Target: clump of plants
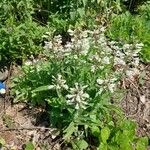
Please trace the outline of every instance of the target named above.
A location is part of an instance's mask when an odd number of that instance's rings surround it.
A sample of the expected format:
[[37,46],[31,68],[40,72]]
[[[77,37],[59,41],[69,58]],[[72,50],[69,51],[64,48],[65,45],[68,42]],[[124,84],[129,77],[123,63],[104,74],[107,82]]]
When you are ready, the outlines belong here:
[[124,11],[120,14],[112,14],[112,17],[109,25],[107,31],[107,36],[112,39],[114,40],[121,41],[124,43],[126,42],[131,43],[137,41],[141,41],[144,45],[143,49],[141,52],[141,57],[143,61],[148,62],[150,61],[150,52],[149,48],[150,42],[150,27],[149,23],[150,19],[149,14],[149,4],[148,2],[138,7],[137,12],[137,13],[133,15],[128,11]]
[[[118,88],[120,79],[122,76],[131,78],[138,73],[137,67],[139,63],[139,53],[143,47],[142,43],[123,44],[115,41],[109,41],[104,34],[105,28],[101,27],[93,30],[82,30],[78,29],[74,30],[69,29],[68,32],[70,39],[64,43],[62,41],[62,35],[57,35],[51,38],[51,34],[48,32],[42,37],[45,41],[44,51],[46,62],[41,59],[27,62],[23,66],[23,73],[20,77],[16,77],[13,79],[14,83],[12,90],[12,92],[15,96],[14,102],[21,101],[25,101],[34,106],[37,105],[44,106],[49,115],[49,119],[50,127],[54,127],[60,129],[60,135],[66,144],[71,145],[71,148],[80,150],[96,148],[101,150],[110,149],[125,149],[129,150],[135,147],[138,150],[146,148],[147,142],[147,138],[138,138],[135,134],[136,125],[131,121],[125,119],[121,110],[117,105],[118,96],[123,93]],[[132,67],[130,67],[132,62]]]

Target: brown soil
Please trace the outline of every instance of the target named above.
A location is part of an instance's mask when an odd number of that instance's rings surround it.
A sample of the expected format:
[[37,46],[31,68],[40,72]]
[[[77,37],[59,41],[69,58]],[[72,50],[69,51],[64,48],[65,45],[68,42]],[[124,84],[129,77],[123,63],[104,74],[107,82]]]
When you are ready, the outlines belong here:
[[137,134],[140,136],[150,136],[150,64],[146,65],[146,66],[141,64],[140,68],[141,72],[139,76],[131,80],[132,79],[124,79],[123,81],[125,90],[127,91],[126,94],[121,102],[121,105],[125,113],[126,117],[131,119],[138,123]]

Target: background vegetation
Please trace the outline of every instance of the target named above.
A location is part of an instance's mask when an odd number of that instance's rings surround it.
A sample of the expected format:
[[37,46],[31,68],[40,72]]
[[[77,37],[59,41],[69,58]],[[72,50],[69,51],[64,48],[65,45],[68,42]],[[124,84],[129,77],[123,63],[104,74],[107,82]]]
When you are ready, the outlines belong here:
[[[49,123],[50,127],[54,127],[59,129],[60,135],[67,145],[74,149],[83,149],[114,150],[120,149],[131,150],[135,148],[138,150],[144,150],[149,143],[146,137],[137,137],[135,132],[136,128],[136,124],[124,117],[123,113],[117,104],[117,100],[121,97],[123,92],[117,88],[120,78],[127,75],[123,67],[122,71],[114,72],[114,63],[117,58],[113,55],[119,51],[121,59],[123,55],[123,65],[128,65],[134,61],[134,56],[140,56],[140,61],[147,63],[150,62],[150,2],[142,0],[134,1],[136,0],[35,0],[3,0],[0,4],[0,60],[19,64],[22,69],[21,77],[13,77],[12,94],[14,97],[14,102],[23,101],[28,103],[32,106],[40,105],[46,110],[49,118]],[[132,66],[137,67],[134,62]],[[113,95],[116,96],[112,102]],[[122,50],[126,54],[121,54]],[[38,60],[40,55],[42,59]],[[116,46],[114,52],[113,47]],[[33,60],[25,63],[28,60]]]

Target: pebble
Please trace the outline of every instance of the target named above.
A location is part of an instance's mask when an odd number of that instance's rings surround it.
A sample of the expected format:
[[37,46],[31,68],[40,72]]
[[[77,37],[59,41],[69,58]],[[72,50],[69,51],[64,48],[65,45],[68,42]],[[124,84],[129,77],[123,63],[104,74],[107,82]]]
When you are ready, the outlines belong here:
[[6,66],[0,66],[0,81],[3,81],[7,79],[8,75],[8,70]]

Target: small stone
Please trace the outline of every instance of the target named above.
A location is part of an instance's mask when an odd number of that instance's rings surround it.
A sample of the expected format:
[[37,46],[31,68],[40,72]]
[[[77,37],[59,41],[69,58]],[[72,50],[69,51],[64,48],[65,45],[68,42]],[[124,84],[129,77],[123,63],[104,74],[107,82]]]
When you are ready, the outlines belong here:
[[2,66],[2,68],[0,65],[0,81],[3,81],[7,79],[8,75],[8,70],[6,66]]

